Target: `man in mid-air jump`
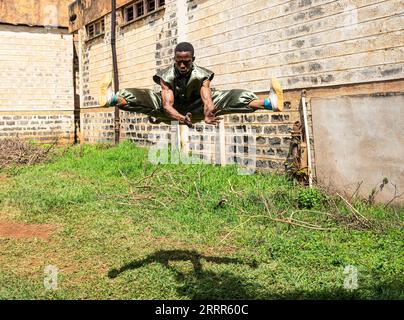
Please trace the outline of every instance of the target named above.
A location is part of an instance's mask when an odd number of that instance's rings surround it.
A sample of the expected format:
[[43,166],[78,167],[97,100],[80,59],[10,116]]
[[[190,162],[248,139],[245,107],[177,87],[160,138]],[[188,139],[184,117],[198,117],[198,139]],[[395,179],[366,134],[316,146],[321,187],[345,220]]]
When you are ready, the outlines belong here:
[[195,64],[194,49],[191,43],[185,42],[180,42],[175,49],[174,64],[155,75],[152,79],[163,88],[160,94],[152,90],[132,88],[123,89],[114,94],[112,90],[112,81],[108,78],[101,85],[99,102],[100,106],[116,106],[122,110],[147,114],[151,123],[155,123],[177,121],[190,127],[196,122],[203,120],[208,124],[217,125],[221,119],[220,115],[235,113],[248,113],[264,109],[275,111],[283,111],[283,92],[280,84],[275,78],[271,80],[269,95],[266,99],[260,99],[251,91],[237,89],[222,91],[211,89],[210,84],[214,76],[213,72]]

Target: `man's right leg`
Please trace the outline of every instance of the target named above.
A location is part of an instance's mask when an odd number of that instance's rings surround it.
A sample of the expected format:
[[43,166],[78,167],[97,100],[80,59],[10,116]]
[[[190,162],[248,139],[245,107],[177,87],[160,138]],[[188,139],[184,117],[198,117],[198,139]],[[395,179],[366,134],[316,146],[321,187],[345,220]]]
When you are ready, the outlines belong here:
[[152,123],[157,123],[169,121],[163,110],[162,103],[161,94],[148,89],[143,89],[131,88],[119,90],[116,94],[112,89],[112,80],[110,77],[106,76],[103,80],[100,87],[99,104],[102,107],[109,107],[116,106],[120,109],[125,111],[143,113],[149,116],[149,121]]
[[283,90],[278,80],[274,78],[271,81],[268,99],[260,99],[254,92],[241,89],[235,89],[222,91],[216,90],[212,90],[212,99],[216,108],[218,109],[217,116],[236,113],[249,113],[264,109],[279,112],[283,111]]

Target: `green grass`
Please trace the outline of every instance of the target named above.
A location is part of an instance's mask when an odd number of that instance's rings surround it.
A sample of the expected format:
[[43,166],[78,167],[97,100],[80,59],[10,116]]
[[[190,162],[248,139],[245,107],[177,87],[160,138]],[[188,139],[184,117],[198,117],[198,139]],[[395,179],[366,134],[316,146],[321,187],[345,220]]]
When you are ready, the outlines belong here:
[[[404,299],[403,239],[402,226],[403,209],[371,205],[356,199],[353,204],[371,223],[370,227],[358,223],[341,200],[330,196],[319,190],[309,191],[280,175],[237,175],[237,168],[206,165],[153,165],[149,163],[147,150],[126,142],[116,147],[101,145],[85,146],[81,153],[79,146],[60,150],[51,162],[28,167],[15,167],[1,173],[4,178],[0,182],[0,220],[37,224],[51,224],[58,228],[49,239],[25,238],[0,238],[0,299]],[[45,290],[44,285],[44,269],[48,264],[58,267],[58,290]],[[351,291],[344,289],[344,268],[350,264],[358,269],[358,288]],[[287,220],[293,212],[294,218],[328,230],[317,230],[273,220]],[[218,205],[224,199],[224,206]]]

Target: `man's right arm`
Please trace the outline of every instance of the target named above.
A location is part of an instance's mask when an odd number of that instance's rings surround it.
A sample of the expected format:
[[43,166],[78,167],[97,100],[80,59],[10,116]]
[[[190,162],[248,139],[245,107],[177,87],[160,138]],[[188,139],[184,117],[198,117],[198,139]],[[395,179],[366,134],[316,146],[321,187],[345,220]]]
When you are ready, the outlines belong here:
[[172,119],[178,121],[182,124],[185,124],[189,126],[192,126],[191,117],[187,114],[187,116],[181,115],[174,107],[174,94],[171,88],[162,80],[161,79],[160,83],[162,90],[162,102],[165,113]]

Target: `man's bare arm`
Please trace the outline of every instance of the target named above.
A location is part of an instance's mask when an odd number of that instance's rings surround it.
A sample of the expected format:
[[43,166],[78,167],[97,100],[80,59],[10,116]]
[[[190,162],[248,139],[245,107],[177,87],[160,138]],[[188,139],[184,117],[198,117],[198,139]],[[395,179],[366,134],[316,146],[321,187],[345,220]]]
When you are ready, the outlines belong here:
[[220,120],[222,120],[223,119],[219,117],[215,117],[218,110],[215,109],[214,104],[212,98],[212,94],[210,86],[210,82],[209,80],[205,80],[202,85],[200,92],[201,98],[203,102],[204,106],[204,114],[205,118],[204,119],[205,123],[210,124],[218,124]]
[[160,84],[162,89],[162,101],[165,112],[171,119],[178,121],[181,123],[186,124],[189,126],[193,125],[192,124],[190,116],[187,113],[187,116],[181,115],[174,107],[174,94],[170,87],[162,80],[160,80]]
[[174,108],[174,94],[170,87],[162,80],[161,79],[160,83],[162,90],[162,99],[163,107],[166,113],[171,119],[175,120],[180,121],[183,116]]
[[209,80],[205,80],[203,83],[201,88],[200,91],[201,98],[203,102],[204,106],[204,113],[205,115],[214,110],[214,105],[212,99],[212,93],[210,87],[210,82]]

